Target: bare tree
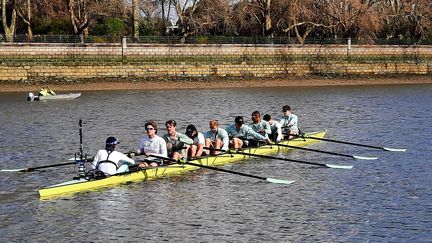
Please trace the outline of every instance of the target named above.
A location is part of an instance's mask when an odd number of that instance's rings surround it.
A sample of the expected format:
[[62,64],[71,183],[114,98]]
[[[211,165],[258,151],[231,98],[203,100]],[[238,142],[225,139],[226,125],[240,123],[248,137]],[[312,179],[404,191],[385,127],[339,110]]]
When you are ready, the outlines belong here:
[[89,31],[88,29],[91,23],[97,18],[114,17],[126,18],[131,15],[129,14],[131,10],[127,8],[122,0],[101,0],[97,1],[75,0],[65,0],[67,7],[73,30],[75,34],[80,36],[82,43],[85,36],[87,36]]
[[191,19],[192,19],[197,6],[197,4],[199,0],[185,0],[182,5],[181,0],[172,0],[173,5],[174,3],[176,13],[178,17],[178,25],[180,33],[181,37],[182,35],[181,43],[184,43],[187,36],[194,33],[190,28],[189,23]]
[[197,5],[193,18],[189,18],[189,27],[194,33],[204,35],[222,35],[231,32],[231,9],[228,0],[201,0]]
[[166,5],[170,3],[165,0],[142,0],[141,2],[140,15],[147,28],[154,33],[162,34],[165,33],[167,24],[165,13],[166,13]]
[[402,38],[418,39],[426,38],[428,34],[432,31],[432,2],[429,0],[382,0],[378,6],[378,10],[382,12],[382,17],[385,27],[385,31],[387,38],[393,38],[391,37]]
[[132,0],[132,12],[133,30],[133,37],[137,39],[139,36],[139,21],[140,7],[139,0]]
[[327,26],[332,26],[331,30],[335,38],[340,37],[354,37],[369,38],[374,37],[375,30],[379,27],[380,22],[378,13],[374,12],[372,7],[377,3],[376,0],[346,0],[342,1],[338,0],[320,0],[314,4],[315,11],[318,11],[321,15],[321,20],[317,22]]
[[[2,0],[2,18],[3,26],[5,33],[7,43],[8,42],[13,42],[15,31],[16,19],[17,15],[14,2],[7,2],[7,0]],[[10,25],[8,25],[7,16],[8,13],[7,10],[12,11],[11,14]]]
[[31,13],[32,8],[31,1],[29,0],[23,0],[19,1],[17,0],[16,3],[16,7],[17,13],[20,18],[27,27],[27,30],[28,40],[32,40],[33,38],[33,34],[31,24],[31,17],[32,17]]
[[257,8],[259,14],[254,14],[255,18],[260,24],[262,27],[262,35],[264,36],[273,37],[272,23],[271,14],[271,0],[253,0],[255,1],[251,1],[250,5],[256,8]]
[[74,32],[75,34],[80,36],[81,40],[81,42],[84,42],[84,35],[88,35],[88,31],[87,29],[90,24],[88,13],[86,10],[87,5],[85,0],[65,0],[66,2]]
[[262,31],[262,23],[258,17],[259,15],[258,11],[256,7],[250,4],[249,0],[241,0],[232,6],[232,20],[235,27],[236,25],[235,32],[236,35],[255,36],[262,36],[263,32]]

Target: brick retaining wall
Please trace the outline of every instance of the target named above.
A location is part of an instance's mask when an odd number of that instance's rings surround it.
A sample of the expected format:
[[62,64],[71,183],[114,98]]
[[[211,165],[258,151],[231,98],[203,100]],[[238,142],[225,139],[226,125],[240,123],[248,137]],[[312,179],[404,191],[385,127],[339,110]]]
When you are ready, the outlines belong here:
[[9,44],[1,43],[0,48],[0,81],[9,82],[57,78],[72,79],[105,78],[188,77],[212,76],[253,77],[275,77],[298,76],[314,74],[319,75],[406,74],[432,74],[432,46],[359,46],[333,45],[329,46],[309,45],[304,46],[292,45],[162,45],[144,45],[130,44],[126,46],[119,44],[88,44],[82,45],[60,44]]

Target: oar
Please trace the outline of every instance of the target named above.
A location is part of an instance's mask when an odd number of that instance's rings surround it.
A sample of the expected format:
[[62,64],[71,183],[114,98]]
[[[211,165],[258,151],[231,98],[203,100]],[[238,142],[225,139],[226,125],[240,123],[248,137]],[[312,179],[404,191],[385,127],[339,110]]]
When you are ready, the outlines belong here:
[[406,150],[407,149],[392,148],[384,147],[369,145],[343,141],[328,139],[315,137],[311,136],[303,135],[295,135],[291,134],[289,135],[294,136],[309,139],[314,139],[324,141],[326,141],[338,143],[352,145],[366,147],[371,148],[384,150],[394,152],[405,152]]
[[234,154],[239,154],[244,155],[257,157],[264,158],[280,160],[285,161],[300,163],[314,165],[332,168],[339,169],[351,169],[354,167],[351,165],[340,165],[328,164],[324,164],[313,162],[304,161],[291,159],[276,157],[272,156],[255,154],[242,152],[240,151],[228,151],[220,149],[208,148],[203,148],[212,150],[221,151]]
[[65,163],[55,164],[41,166],[35,167],[22,168],[16,169],[4,169],[0,170],[2,172],[29,172],[34,171],[39,169],[55,167],[63,166],[68,165],[77,165],[77,163],[75,162],[69,162]]
[[346,154],[338,153],[327,151],[313,149],[290,145],[282,144],[275,143],[271,145],[274,145],[284,147],[292,148],[297,149],[309,151],[323,153],[340,156],[363,160],[375,160],[379,157],[368,157],[364,156],[350,155]]
[[162,156],[160,156],[152,154],[151,157],[154,157],[162,159],[167,160],[181,164],[187,164],[198,167],[214,170],[229,173],[243,176],[257,179],[264,180],[271,183],[284,184],[290,184],[294,182],[294,181],[283,180],[279,179],[269,178],[244,173],[225,169],[209,166],[191,162],[187,161],[177,160],[170,158]]

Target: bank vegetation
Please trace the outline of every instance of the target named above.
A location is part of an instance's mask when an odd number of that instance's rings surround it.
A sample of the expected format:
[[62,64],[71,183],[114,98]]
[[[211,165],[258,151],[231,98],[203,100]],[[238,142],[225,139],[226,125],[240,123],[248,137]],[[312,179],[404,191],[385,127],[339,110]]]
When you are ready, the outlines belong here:
[[287,38],[298,44],[305,44],[310,39],[320,40],[329,39],[337,40],[351,38],[366,44],[377,44],[377,40],[391,40],[411,44],[432,44],[432,1],[428,0],[232,0],[102,0],[95,1],[74,0],[1,0],[1,23],[0,27],[1,41],[8,42],[15,42],[24,35],[26,41],[30,42],[36,37],[43,35],[76,35],[83,43],[88,36],[102,36],[94,42],[118,41],[120,36],[128,36],[139,40],[141,36],[177,36],[179,42],[185,43],[186,39],[191,36],[206,38],[213,36],[281,38]]

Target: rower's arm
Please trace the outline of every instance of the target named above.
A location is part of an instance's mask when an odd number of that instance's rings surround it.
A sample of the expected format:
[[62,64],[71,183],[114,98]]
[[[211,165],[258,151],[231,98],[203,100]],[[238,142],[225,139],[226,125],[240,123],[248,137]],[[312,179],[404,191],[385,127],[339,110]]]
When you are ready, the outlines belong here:
[[179,141],[184,143],[188,145],[189,145],[193,144],[193,140],[186,135],[185,134],[177,133],[178,139]]

